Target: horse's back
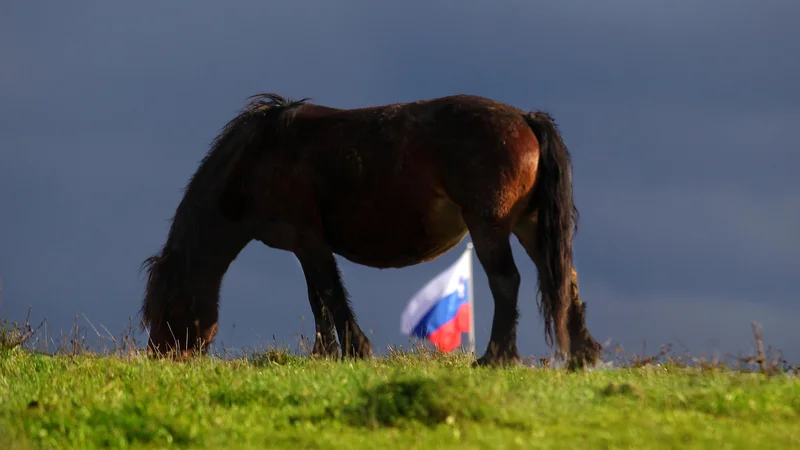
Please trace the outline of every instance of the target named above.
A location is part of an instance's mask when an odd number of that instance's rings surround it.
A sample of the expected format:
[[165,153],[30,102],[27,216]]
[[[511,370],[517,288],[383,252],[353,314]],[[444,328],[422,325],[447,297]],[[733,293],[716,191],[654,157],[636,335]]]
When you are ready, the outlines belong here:
[[[313,167],[315,198],[327,239],[337,253],[357,263],[377,267],[401,267],[436,258],[460,242],[467,232],[462,210],[473,206],[487,208],[473,203],[492,196],[515,201],[531,188],[531,168],[525,165],[524,155],[535,139],[518,109],[490,99],[468,95],[458,95],[435,99],[348,110],[316,109],[310,105],[305,121],[299,115],[301,152],[310,156],[304,160]],[[506,180],[515,180],[511,187]]]

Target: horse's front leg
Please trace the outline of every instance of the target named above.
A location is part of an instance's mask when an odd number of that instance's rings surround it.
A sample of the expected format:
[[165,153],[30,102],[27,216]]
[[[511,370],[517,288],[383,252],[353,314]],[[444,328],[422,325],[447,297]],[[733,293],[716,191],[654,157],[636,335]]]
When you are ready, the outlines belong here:
[[330,309],[326,307],[319,288],[311,281],[315,279],[313,267],[301,263],[305,275],[308,291],[308,297],[314,318],[315,324],[315,342],[311,354],[312,356],[329,357],[339,355],[339,348],[336,338],[333,319]]
[[[320,300],[320,313],[322,320],[314,318],[321,330],[330,320],[326,318],[328,311],[333,320],[343,352],[344,357],[366,358],[372,355],[370,342],[359,326],[353,312],[332,250],[320,237],[312,235],[299,240],[300,244],[295,253],[302,265],[309,289],[309,293],[314,292]],[[319,345],[326,345],[324,339]]]

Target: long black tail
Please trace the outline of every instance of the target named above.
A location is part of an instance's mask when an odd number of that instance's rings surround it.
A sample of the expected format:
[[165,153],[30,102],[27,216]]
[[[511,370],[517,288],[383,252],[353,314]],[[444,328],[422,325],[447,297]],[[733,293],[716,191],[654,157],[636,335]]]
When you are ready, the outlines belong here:
[[537,232],[535,245],[540,256],[539,279],[539,310],[545,321],[545,332],[548,343],[552,346],[554,333],[558,350],[565,356],[569,357],[569,335],[567,327],[567,321],[571,300],[570,282],[573,259],[572,238],[577,229],[578,212],[573,203],[572,170],[570,155],[552,118],[545,112],[533,112],[525,115],[525,119],[539,141],[540,154],[537,178],[534,187],[532,208],[537,210]]

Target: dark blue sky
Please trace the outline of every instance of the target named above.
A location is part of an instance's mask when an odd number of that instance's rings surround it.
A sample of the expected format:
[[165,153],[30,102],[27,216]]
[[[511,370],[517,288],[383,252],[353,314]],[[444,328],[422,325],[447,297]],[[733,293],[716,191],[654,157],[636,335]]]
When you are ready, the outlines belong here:
[[[0,275],[4,281],[0,314],[18,321],[32,305],[34,320],[47,316],[50,334],[70,327],[77,312],[117,333],[138,310],[144,284],[138,264],[161,247],[183,188],[215,135],[253,93],[265,91],[296,97],[312,97],[316,103],[349,108],[467,93],[487,96],[526,109],[544,108],[554,115],[574,158],[576,199],[582,214],[576,252],[590,329],[599,341],[611,340],[637,352],[645,339],[652,352],[662,343],[680,343],[697,353],[751,350],[750,320],[763,323],[766,341],[796,360],[800,357],[797,286],[800,272],[800,158],[796,135],[800,121],[800,5],[796,2],[713,1],[405,2],[386,5],[369,2],[238,2],[226,4],[204,0],[189,2],[14,2],[0,6]],[[313,329],[302,272],[292,255],[252,243],[233,264],[223,284],[219,343],[229,347],[267,345],[274,334],[282,343],[294,343],[298,333]],[[399,332],[399,317],[408,299],[430,278],[455,260],[463,245],[438,260],[406,269],[379,271],[340,261],[357,316],[377,347],[408,342]],[[525,354],[546,351],[534,299],[535,269],[515,240],[511,240],[522,275],[520,349]],[[475,273],[477,343],[481,353],[487,341],[493,307],[484,272]]]

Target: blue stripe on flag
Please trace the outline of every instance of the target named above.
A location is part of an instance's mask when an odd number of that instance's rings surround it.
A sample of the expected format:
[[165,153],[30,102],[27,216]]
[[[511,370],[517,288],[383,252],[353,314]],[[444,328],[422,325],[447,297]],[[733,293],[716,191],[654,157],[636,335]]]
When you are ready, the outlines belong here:
[[[427,338],[428,335],[433,333],[442,326],[455,318],[461,305],[467,302],[467,294],[466,289],[459,289],[441,299],[423,316],[413,330],[411,334],[420,338]],[[462,284],[466,284],[466,280],[461,280]]]

